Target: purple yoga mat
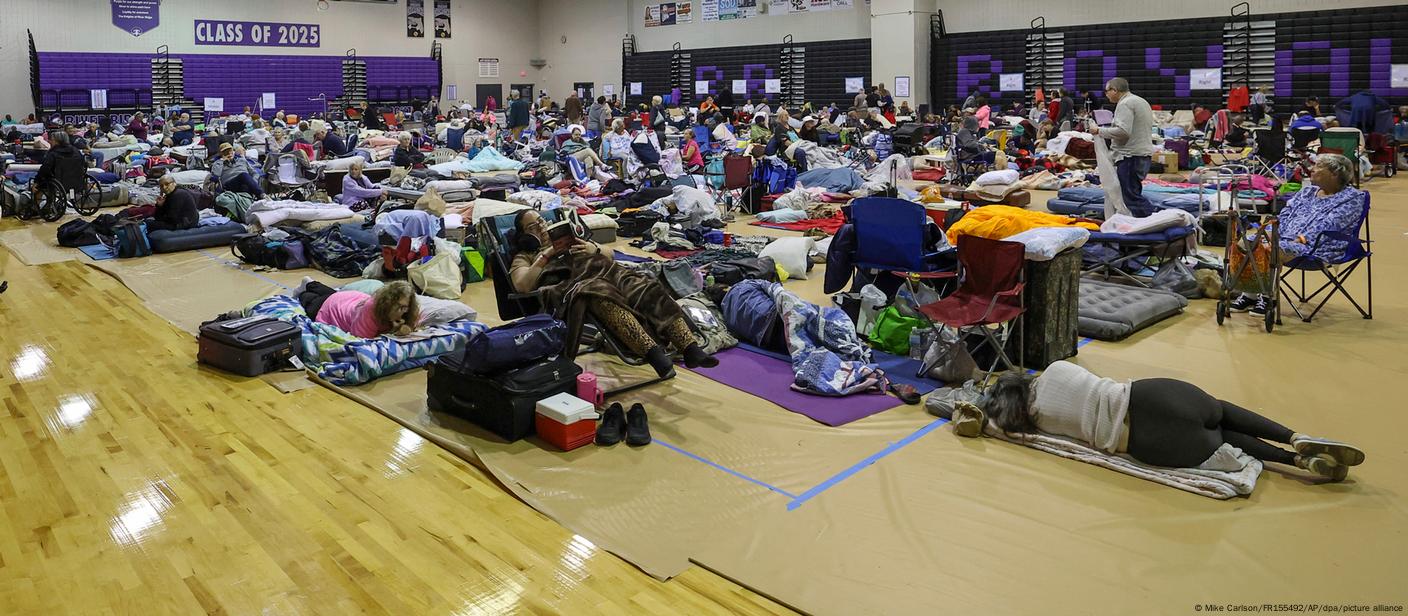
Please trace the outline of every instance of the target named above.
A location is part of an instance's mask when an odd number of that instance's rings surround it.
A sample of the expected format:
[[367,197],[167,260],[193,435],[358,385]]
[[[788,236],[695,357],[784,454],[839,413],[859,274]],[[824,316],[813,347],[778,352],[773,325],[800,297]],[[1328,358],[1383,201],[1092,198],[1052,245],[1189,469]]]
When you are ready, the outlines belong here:
[[833,397],[807,394],[790,389],[795,376],[790,363],[739,348],[735,348],[716,353],[720,363],[716,368],[697,368],[691,370],[718,382],[763,398],[789,410],[830,426],[839,426],[899,406],[902,401],[889,395],[865,393],[842,397]]

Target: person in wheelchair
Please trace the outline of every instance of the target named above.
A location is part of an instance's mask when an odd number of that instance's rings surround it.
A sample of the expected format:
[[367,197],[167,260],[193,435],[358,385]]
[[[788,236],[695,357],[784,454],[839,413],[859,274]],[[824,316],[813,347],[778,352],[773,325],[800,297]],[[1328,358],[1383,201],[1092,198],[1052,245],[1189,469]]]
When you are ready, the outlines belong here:
[[980,162],[992,165],[995,159],[995,151],[983,144],[978,137],[979,119],[972,115],[964,115],[962,122],[962,126],[956,135],[957,159],[963,163],[973,163]]
[[69,135],[59,129],[50,134],[49,142],[51,146],[42,159],[41,165],[32,183],[33,191],[45,190],[50,181],[57,180],[67,189],[81,189],[87,169],[87,163],[81,151],[70,142]]
[[546,223],[536,210],[525,210],[516,215],[513,234],[510,238],[512,259],[509,274],[514,289],[521,293],[541,292],[543,306],[560,307],[576,306],[576,310],[587,310],[633,353],[645,358],[661,377],[668,377],[674,370],[667,344],[682,352],[687,367],[714,367],[719,362],[700,347],[681,309],[659,281],[647,274],[618,265],[610,253],[597,244],[574,237],[569,241],[551,242]]

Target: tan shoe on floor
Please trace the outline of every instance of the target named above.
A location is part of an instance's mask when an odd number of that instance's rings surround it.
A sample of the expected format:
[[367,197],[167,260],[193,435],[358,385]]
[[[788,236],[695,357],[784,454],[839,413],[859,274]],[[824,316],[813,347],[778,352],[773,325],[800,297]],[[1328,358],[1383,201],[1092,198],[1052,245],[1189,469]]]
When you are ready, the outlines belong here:
[[1328,479],[1332,482],[1341,482],[1347,478],[1348,466],[1339,463],[1332,457],[1326,454],[1320,454],[1312,456],[1297,456],[1297,465],[1316,474]]
[[1304,456],[1328,455],[1342,466],[1354,466],[1363,463],[1366,457],[1363,451],[1352,445],[1328,439],[1298,434],[1292,438],[1291,443],[1296,452]]
[[981,436],[986,420],[985,413],[976,406],[968,402],[957,402],[954,407],[952,418],[954,434],[965,437],[976,437]]

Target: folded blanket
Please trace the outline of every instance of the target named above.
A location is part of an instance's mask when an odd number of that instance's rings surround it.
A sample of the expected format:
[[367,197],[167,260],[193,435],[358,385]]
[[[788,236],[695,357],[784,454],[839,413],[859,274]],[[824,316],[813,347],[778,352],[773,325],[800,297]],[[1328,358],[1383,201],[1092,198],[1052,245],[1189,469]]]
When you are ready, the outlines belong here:
[[265,200],[255,201],[248,209],[245,222],[252,224],[256,222],[266,229],[285,221],[303,221],[333,220],[349,218],[356,214],[344,205],[286,200]]
[[1100,227],[1100,231],[1105,233],[1136,234],[1153,233],[1176,227],[1184,227],[1193,225],[1195,221],[1194,217],[1186,211],[1174,209],[1164,209],[1142,218],[1121,214],[1110,216]]
[[1139,478],[1207,497],[1222,500],[1248,495],[1253,491],[1264,464],[1237,448],[1225,443],[1197,468],[1171,468],[1146,465],[1124,454],[1107,454],[1075,440],[1043,433],[1007,435],[989,423],[984,432],[996,438],[1070,459],[1092,464]]

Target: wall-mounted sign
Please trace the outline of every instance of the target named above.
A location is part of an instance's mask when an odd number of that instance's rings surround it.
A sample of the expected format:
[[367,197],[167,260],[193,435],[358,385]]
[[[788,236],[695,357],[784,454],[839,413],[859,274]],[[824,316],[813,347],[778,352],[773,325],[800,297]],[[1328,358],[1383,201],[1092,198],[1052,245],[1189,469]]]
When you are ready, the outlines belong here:
[[92,89],[90,92],[90,107],[95,110],[106,109],[107,107],[107,89]]
[[1222,87],[1221,72],[1221,68],[1208,68],[1204,69],[1190,69],[1190,90],[1220,90]]
[[261,46],[282,47],[320,47],[320,26],[316,24],[301,24],[239,21],[195,20],[195,45]]
[[224,112],[223,102],[223,98],[207,97],[203,99],[203,105],[204,111],[211,112]]
[[159,16],[160,0],[110,0],[113,25],[135,36],[139,36],[158,27],[160,22]]

